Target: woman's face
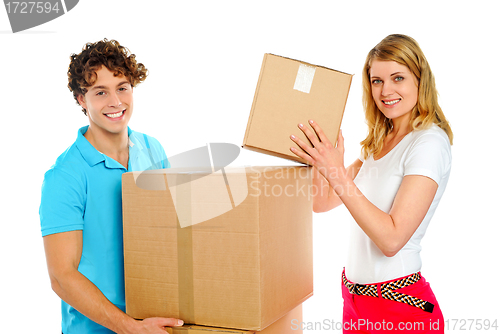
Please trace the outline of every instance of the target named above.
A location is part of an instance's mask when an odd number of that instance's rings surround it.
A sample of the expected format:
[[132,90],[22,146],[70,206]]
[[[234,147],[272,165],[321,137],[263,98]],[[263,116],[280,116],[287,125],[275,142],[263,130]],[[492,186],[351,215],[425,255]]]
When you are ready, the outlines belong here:
[[410,118],[410,112],[416,104],[418,99],[418,81],[409,68],[394,61],[387,61],[373,60],[370,70],[370,78],[373,98],[380,111],[388,118],[394,120],[400,118]]

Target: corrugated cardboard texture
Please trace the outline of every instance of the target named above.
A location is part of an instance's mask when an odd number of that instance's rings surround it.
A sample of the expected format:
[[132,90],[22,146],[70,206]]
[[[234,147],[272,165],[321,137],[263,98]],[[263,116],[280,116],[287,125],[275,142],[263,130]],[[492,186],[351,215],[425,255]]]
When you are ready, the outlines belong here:
[[[352,79],[352,75],[326,68],[270,54],[265,54],[243,143],[244,148],[288,159],[305,163],[303,159],[297,157],[290,151],[290,147],[297,146],[290,139],[290,135],[294,134],[308,143],[306,138],[296,125],[300,123],[307,124],[308,120],[313,119],[319,124],[330,141],[335,144],[337,139]],[[314,77],[302,76],[300,69],[307,69],[314,68]],[[306,84],[311,84],[308,94],[300,88],[305,85],[297,85],[297,81],[307,81]]]
[[[168,182],[172,180],[172,175],[176,173],[186,178],[190,175],[172,169],[153,171],[144,174],[124,173],[123,178],[123,202],[125,281],[127,314],[139,319],[156,316],[180,318],[186,322],[200,325],[251,330],[262,330],[311,296],[313,291],[312,268],[312,202],[309,192],[311,184],[311,170],[307,167],[252,167],[245,170],[248,195],[238,206],[212,219],[184,228],[180,227]],[[210,187],[200,186],[200,180],[207,179],[207,184],[213,184],[212,178],[222,176],[214,174],[208,174],[195,182],[182,184],[182,195],[177,188],[176,196],[189,198],[184,205],[190,206],[192,211],[206,208],[211,201],[215,207],[221,199],[214,197]],[[242,169],[225,168],[229,179]],[[229,191],[236,191],[243,185],[230,183]],[[189,193],[197,192],[196,196],[185,196]],[[202,205],[192,200],[207,202]],[[141,180],[141,186],[137,186],[136,180]]]
[[300,324],[302,321],[302,304],[281,318],[262,331],[254,332],[256,331],[251,331],[232,329],[211,327],[192,325],[185,325],[181,327],[167,328],[167,332],[170,334],[243,334],[303,334]]

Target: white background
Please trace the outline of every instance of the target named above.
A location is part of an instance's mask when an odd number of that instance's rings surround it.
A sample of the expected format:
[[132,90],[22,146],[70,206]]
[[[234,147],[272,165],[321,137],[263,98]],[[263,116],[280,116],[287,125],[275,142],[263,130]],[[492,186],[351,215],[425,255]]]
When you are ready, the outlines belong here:
[[[435,75],[441,104],[455,134],[452,174],[445,194],[423,241],[423,274],[431,284],[451,327],[456,319],[500,319],[498,278],[499,184],[496,166],[491,162],[498,154],[500,70],[498,4],[494,1],[216,1],[180,1],[83,0],[72,10],[55,21],[12,35],[5,10],[0,8],[0,122],[1,185],[0,220],[2,228],[0,236],[2,323],[10,328],[4,333],[58,333],[60,326],[59,299],[51,290],[46,268],[38,212],[43,175],[56,159],[76,138],[78,128],[88,123],[67,88],[66,74],[70,53],[78,53],[86,42],[94,42],[103,38],[116,39],[129,48],[150,71],[148,79],[135,89],[135,107],[130,127],[160,140],[169,156],[212,142],[242,143],[264,52],[269,52],[354,74],[342,127],[346,142],[346,162],[352,162],[359,154],[359,143],[366,134],[361,98],[361,71],[367,52],[385,36],[392,33],[409,34],[420,43]],[[345,259],[348,212],[343,207],[330,212],[314,215],[314,296],[304,303],[304,322],[341,321],[340,276]],[[243,150],[234,165],[279,165],[292,163],[281,159]],[[317,328],[306,333],[331,333],[340,331]]]

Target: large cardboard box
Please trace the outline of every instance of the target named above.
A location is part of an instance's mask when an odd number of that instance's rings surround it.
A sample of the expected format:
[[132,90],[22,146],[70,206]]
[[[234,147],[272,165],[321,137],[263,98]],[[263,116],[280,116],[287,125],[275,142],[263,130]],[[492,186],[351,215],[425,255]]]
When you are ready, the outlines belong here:
[[302,334],[303,332],[300,325],[302,322],[302,303],[300,305],[272,324],[263,330],[258,332],[252,331],[234,329],[189,325],[185,325],[181,327],[167,328],[167,332],[170,334]]
[[[123,220],[126,306],[128,315],[139,319],[156,316],[180,318],[187,323],[209,326],[261,331],[311,296],[313,292],[312,261],[312,200],[310,196],[311,172],[310,167],[253,167],[249,168],[226,168],[210,174],[180,169],[172,169],[123,173]],[[209,217],[206,221],[196,217]]]
[[298,123],[307,124],[308,120],[313,119],[319,124],[330,141],[335,144],[337,139],[353,75],[299,61],[270,54],[265,54],[243,142],[243,147],[251,150],[305,163],[303,159],[299,158],[290,151],[290,147],[297,145],[289,139],[292,133],[308,143],[307,139],[297,127]]

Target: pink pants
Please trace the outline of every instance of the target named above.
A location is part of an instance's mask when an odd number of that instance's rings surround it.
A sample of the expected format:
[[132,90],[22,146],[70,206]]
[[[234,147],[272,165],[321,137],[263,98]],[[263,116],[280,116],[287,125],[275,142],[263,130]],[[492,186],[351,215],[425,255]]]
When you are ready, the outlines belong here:
[[428,282],[423,277],[417,282],[404,288],[395,291],[411,296],[416,297],[434,304],[434,308],[432,314],[416,307],[403,303],[382,298],[380,294],[380,285],[389,282],[394,281],[399,279],[378,283],[378,298],[370,296],[363,296],[351,294],[345,285],[342,282],[342,294],[344,302],[343,313],[343,333],[378,333],[376,334],[401,332],[408,333],[444,333],[444,319],[441,310],[434,294]]

